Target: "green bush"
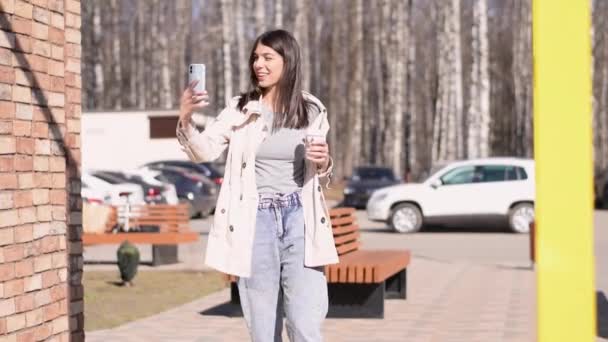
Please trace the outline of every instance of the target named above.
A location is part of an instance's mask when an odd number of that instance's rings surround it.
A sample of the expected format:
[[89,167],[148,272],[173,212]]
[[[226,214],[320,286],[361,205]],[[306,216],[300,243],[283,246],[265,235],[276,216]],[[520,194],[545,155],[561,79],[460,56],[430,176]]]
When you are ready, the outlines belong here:
[[131,281],[136,275],[140,259],[140,254],[138,248],[134,245],[127,241],[124,241],[119,247],[117,251],[118,267],[119,267],[120,275],[124,285],[132,285]]

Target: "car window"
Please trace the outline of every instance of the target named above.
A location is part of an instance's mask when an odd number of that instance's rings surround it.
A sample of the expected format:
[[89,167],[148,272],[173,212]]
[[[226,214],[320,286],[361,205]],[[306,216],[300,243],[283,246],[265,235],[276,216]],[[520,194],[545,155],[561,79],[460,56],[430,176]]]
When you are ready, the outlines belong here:
[[472,183],[475,178],[475,166],[469,165],[471,166],[466,166],[458,167],[448,172],[440,178],[443,185],[448,185],[463,184]]
[[393,173],[391,169],[377,168],[361,168],[356,170],[356,171],[353,175],[354,180],[364,179],[383,180],[392,180],[395,178]]
[[521,167],[517,167],[517,172],[519,176],[518,179],[523,180],[528,179],[528,176],[524,168]]
[[508,167],[503,165],[486,165],[481,167],[481,177],[479,178],[476,177],[475,182],[495,182],[504,181],[507,179]]

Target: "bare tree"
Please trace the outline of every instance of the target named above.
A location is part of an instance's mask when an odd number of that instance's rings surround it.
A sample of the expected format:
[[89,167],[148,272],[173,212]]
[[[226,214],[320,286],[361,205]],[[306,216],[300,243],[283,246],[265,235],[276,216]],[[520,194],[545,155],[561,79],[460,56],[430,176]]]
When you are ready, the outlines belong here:
[[276,28],[281,28],[283,25],[283,0],[274,0],[275,15],[274,19],[274,24]]
[[490,94],[490,89],[488,67],[488,61],[489,57],[488,50],[487,11],[487,5],[486,0],[475,0],[473,8],[472,49],[472,57],[471,78],[469,84],[469,95],[470,99],[467,114],[468,128],[467,137],[467,157],[472,158],[487,157],[489,153],[490,142],[489,140],[490,118],[489,98]]
[[232,65],[231,48],[233,40],[232,25],[233,25],[232,10],[232,0],[221,0],[222,20],[222,41],[224,85],[224,102],[225,104],[229,103],[230,99],[233,95],[232,82]]
[[237,51],[237,63],[239,70],[238,81],[238,92],[245,91],[248,83],[248,75],[249,77],[248,64],[246,58],[246,47],[244,26],[245,22],[243,14],[243,9],[244,3],[240,0],[235,0],[234,7],[235,5],[235,11],[234,9],[235,16]]
[[516,150],[514,151],[517,155],[531,157],[533,152],[532,125],[532,66],[531,1],[529,0],[516,1],[516,8],[514,12],[515,18],[514,20],[515,24],[513,48],[513,65],[512,67],[515,97],[515,129],[514,136],[516,143]]

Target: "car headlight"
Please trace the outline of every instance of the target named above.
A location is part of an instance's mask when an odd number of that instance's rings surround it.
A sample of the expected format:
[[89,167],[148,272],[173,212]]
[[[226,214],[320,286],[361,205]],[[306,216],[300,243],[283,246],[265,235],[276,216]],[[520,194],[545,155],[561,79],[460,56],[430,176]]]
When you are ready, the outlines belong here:
[[351,194],[355,192],[353,188],[349,187],[346,187],[344,190],[344,194]]

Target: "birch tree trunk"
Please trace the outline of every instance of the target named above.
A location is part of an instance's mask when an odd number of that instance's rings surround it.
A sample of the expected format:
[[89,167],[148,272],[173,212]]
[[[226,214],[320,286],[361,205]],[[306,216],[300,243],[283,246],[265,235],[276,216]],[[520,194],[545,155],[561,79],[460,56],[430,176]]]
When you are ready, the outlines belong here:
[[438,0],[437,5],[439,22],[441,26],[438,35],[438,94],[434,127],[433,156],[433,161],[450,160],[462,158],[463,147],[462,140],[462,89],[460,27],[460,0],[450,0],[446,1]]
[[[274,3],[275,12],[274,21],[275,28],[282,28],[283,24],[283,0],[275,0]],[[262,2],[264,1],[262,0],[258,0]]]
[[148,98],[146,85],[148,80],[145,68],[146,62],[146,55],[148,40],[147,33],[148,25],[146,21],[147,17],[146,14],[148,5],[138,0],[136,9],[137,11],[137,34],[138,40],[136,45],[137,55],[137,67],[136,71],[137,83],[137,103],[139,109],[146,109],[148,105]]
[[[390,78],[391,89],[390,89],[392,101],[394,105],[390,114],[391,118],[392,139],[391,144],[391,165],[396,175],[402,176],[402,162],[405,158],[402,157],[403,148],[403,122],[405,99],[407,92],[405,88],[405,74],[407,63],[407,55],[404,48],[407,40],[407,20],[404,0],[395,0],[392,13],[395,25],[394,28],[396,32],[393,36],[392,49],[395,52],[391,54],[392,58],[391,64],[392,68],[392,72]],[[405,56],[405,60],[401,59]]]
[[469,107],[467,111],[468,130],[467,139],[467,157],[472,158],[488,157],[489,153],[489,134],[490,124],[489,101],[490,89],[488,67],[489,52],[488,47],[487,14],[487,5],[486,0],[478,0],[474,2],[473,9],[472,47],[472,57],[471,80],[469,86],[469,94],[470,96]]
[[309,17],[308,13],[309,13],[310,4],[309,0],[300,0],[296,2],[296,11],[295,30],[294,35],[300,46],[302,74],[302,89],[310,92],[310,52],[308,27]]
[[169,109],[173,107],[173,101],[170,82],[169,57],[168,40],[167,36],[168,28],[166,25],[166,15],[168,8],[169,2],[162,2],[159,7],[159,31],[157,35],[158,41],[161,72],[160,102],[160,107]]
[[233,94],[232,83],[232,67],[231,48],[233,41],[232,25],[233,23],[231,12],[232,13],[233,4],[232,0],[221,0],[222,24],[222,44],[224,77],[224,105],[228,104]]
[[248,61],[246,55],[246,47],[244,27],[243,5],[243,1],[239,0],[235,0],[235,15],[236,33],[237,47],[237,64],[239,68],[238,83],[238,87],[237,92],[243,92],[246,90],[249,78],[249,74]]
[[96,101],[97,97],[96,90],[96,57],[98,49],[95,45],[96,43],[94,20],[95,16],[95,6],[93,1],[86,1],[82,7],[82,52],[83,66],[84,64],[82,83],[84,93],[83,100],[84,109],[93,109],[97,106]]
[[408,179],[405,181],[411,181],[410,174],[419,174],[420,170],[417,160],[418,156],[417,147],[419,143],[417,138],[419,129],[417,103],[414,84],[416,73],[416,45],[417,41],[414,33],[415,25],[413,0],[407,0],[407,10],[408,18],[407,22],[408,36],[408,42],[406,46],[407,56],[407,66],[406,91],[408,118],[407,126],[408,128],[407,137],[408,141],[407,146],[408,147],[407,154],[406,170]]
[[384,10],[387,6],[387,1],[382,1],[379,7],[371,13],[373,22],[372,27],[373,32],[372,39],[373,71],[374,86],[376,102],[376,111],[367,114],[374,119],[367,123],[372,126],[371,149],[371,158],[370,162],[375,165],[383,162],[381,148],[384,146],[382,136],[385,128],[384,124],[385,106],[385,89],[383,61],[385,58],[381,51],[388,51],[384,49],[385,45],[386,36],[386,27],[383,23],[383,16]]
[[518,8],[514,12],[516,16],[515,23],[515,31],[513,47],[513,66],[512,68],[514,85],[515,101],[515,138],[517,143],[515,153],[520,156],[531,157],[533,152],[532,125],[532,58],[531,25],[531,7],[530,0],[523,0],[518,2]]
[[352,173],[353,167],[361,164],[359,159],[361,148],[360,140],[361,138],[361,118],[362,100],[361,86],[363,75],[363,66],[362,41],[363,37],[362,28],[362,0],[353,0],[352,3],[350,18],[350,34],[349,55],[351,56],[350,73],[350,79],[348,83],[348,94],[347,128],[347,136],[346,141],[348,145],[345,151],[345,158],[344,169],[348,174]]

